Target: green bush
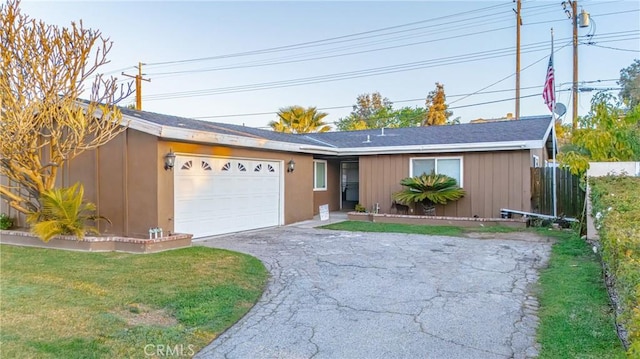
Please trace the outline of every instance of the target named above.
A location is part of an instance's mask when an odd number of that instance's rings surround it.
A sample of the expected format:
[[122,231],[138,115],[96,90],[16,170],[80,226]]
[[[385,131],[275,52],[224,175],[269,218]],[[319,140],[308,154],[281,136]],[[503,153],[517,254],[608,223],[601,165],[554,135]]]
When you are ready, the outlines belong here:
[[366,212],[366,208],[362,205],[359,203],[355,205],[355,211],[358,212],[362,213]]
[[5,214],[1,212],[0,217],[0,230],[5,230],[9,229],[13,226],[13,222],[12,219]]
[[591,194],[595,224],[600,236],[600,241],[603,260],[614,278],[615,288],[619,296],[622,312],[619,319],[628,331],[628,337],[630,345],[629,352],[630,357],[640,358],[640,177],[623,177],[607,176],[598,178],[590,178]]

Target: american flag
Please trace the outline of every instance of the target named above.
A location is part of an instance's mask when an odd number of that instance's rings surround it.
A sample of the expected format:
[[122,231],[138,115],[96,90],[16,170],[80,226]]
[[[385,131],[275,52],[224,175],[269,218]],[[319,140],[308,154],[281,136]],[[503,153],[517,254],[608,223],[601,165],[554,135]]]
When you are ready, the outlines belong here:
[[548,66],[545,83],[542,96],[546,105],[547,105],[550,111],[553,112],[555,105],[555,85],[554,78],[553,57],[552,53],[549,60]]

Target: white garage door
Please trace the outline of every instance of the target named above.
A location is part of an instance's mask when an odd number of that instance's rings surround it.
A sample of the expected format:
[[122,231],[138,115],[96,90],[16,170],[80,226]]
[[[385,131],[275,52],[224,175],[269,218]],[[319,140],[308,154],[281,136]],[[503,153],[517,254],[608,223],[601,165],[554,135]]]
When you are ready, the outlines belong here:
[[179,155],[176,159],[174,170],[174,231],[178,233],[191,233],[195,238],[280,225],[281,221],[283,204],[281,176],[281,163],[276,161],[184,156]]

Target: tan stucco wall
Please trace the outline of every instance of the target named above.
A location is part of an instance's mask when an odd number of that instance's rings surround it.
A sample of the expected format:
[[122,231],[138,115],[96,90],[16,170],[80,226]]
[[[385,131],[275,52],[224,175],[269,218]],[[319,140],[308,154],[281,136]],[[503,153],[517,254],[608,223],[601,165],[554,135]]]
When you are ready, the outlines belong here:
[[[292,158],[296,164],[294,172],[289,173],[284,170],[284,225],[312,218],[314,211],[313,174],[313,155],[299,154],[167,141],[160,140],[156,137],[130,128],[108,143],[96,150],[86,152],[72,160],[59,171],[57,186],[68,186],[78,181],[84,185],[86,200],[95,203],[98,208],[98,214],[109,219],[111,224],[102,221],[97,224],[101,232],[109,235],[144,237],[148,235],[148,229],[152,227],[160,227],[167,231],[173,232],[173,205],[174,195],[173,172],[164,170],[164,156],[170,149],[177,153],[183,153],[281,161],[283,169]],[[3,200],[1,211],[19,219],[16,225],[25,226],[24,219],[8,207]],[[337,188],[338,175],[329,173],[329,188]],[[338,202],[331,204],[334,209]],[[3,184],[8,179],[2,178]]]
[[373,208],[377,202],[380,207],[380,213],[396,213],[391,208],[392,194],[401,190],[400,180],[409,176],[410,159],[416,157],[463,157],[463,188],[467,193],[465,197],[458,201],[436,208],[437,215],[456,217],[471,217],[475,215],[482,218],[496,218],[500,216],[500,207],[525,211],[530,211],[531,201],[530,171],[531,155],[527,149],[522,151],[474,152],[466,153],[453,153],[433,155],[417,154],[363,156],[359,160],[360,172],[360,203],[369,209]]
[[327,160],[327,189],[325,190],[314,191],[313,196],[314,200],[313,213],[315,215],[319,214],[319,206],[322,205],[329,204],[329,211],[338,211],[340,208],[340,160]]
[[[271,151],[264,151],[249,149],[207,145],[169,141],[158,141],[158,163],[157,168],[161,168],[164,161],[163,156],[171,150],[179,154],[195,154],[222,157],[228,157],[254,159],[265,159],[282,161],[283,169],[289,161],[293,159],[295,163],[295,172],[284,172],[283,176],[284,182],[284,223],[288,224],[312,218],[314,209],[313,186],[313,159],[311,155]],[[161,170],[158,176],[159,187],[157,192],[159,225],[173,231],[172,215],[173,201],[173,172]]]

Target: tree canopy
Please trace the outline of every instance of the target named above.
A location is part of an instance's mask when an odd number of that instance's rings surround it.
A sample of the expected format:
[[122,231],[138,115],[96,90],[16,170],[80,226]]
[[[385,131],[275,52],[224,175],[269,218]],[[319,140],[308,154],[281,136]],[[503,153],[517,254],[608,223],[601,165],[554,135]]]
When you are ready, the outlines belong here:
[[329,114],[322,112],[318,112],[316,107],[311,107],[305,108],[301,106],[288,106],[290,107],[281,108],[278,113],[279,121],[270,121],[269,125],[274,131],[286,133],[301,133],[322,132],[326,132],[330,130],[330,126],[323,122],[323,119]]
[[[113,44],[98,31],[85,28],[82,22],[74,23],[68,28],[53,26],[31,19],[20,11],[19,2],[11,0],[0,6],[0,91],[0,173],[11,181],[0,185],[0,197],[17,210],[24,213],[33,213],[40,209],[39,197],[44,191],[54,188],[58,171],[63,165],[85,151],[103,145],[124,130],[120,112],[114,104],[131,93],[131,83],[126,88],[116,85],[116,78],[106,78],[97,72],[107,61],[107,56]],[[84,95],[87,100],[79,101]]]
[[440,125],[444,125],[448,123],[450,117],[452,116],[452,112],[448,110],[448,106],[446,103],[446,97],[443,84],[436,83],[436,88],[428,94],[426,101],[426,115],[422,124],[423,126]]
[[640,59],[635,59],[633,63],[620,71],[620,79],[618,83],[622,88],[619,95],[625,105],[629,108],[633,108],[640,104]]
[[589,161],[640,161],[640,104],[628,111],[624,111],[621,105],[612,95],[602,92],[593,97],[590,111],[586,116],[579,118],[579,127],[572,132],[569,144],[564,146],[558,156],[559,163],[569,167],[574,174],[583,175],[587,170]]
[[378,92],[362,94],[357,97],[356,102],[350,115],[337,121],[336,126],[340,131],[359,130],[376,128],[389,127],[393,116],[393,104],[388,98],[384,97]]
[[459,119],[451,120],[452,112],[448,110],[448,105],[445,104],[446,98],[443,84],[436,83],[436,89],[432,91],[427,95],[425,108],[419,107],[410,107],[406,106],[398,109],[394,109],[393,104],[388,98],[382,96],[378,91],[370,94],[362,94],[358,96],[352,111],[347,117],[339,119],[336,124],[337,129],[341,131],[357,130],[381,128],[389,128],[455,124],[459,123]]

